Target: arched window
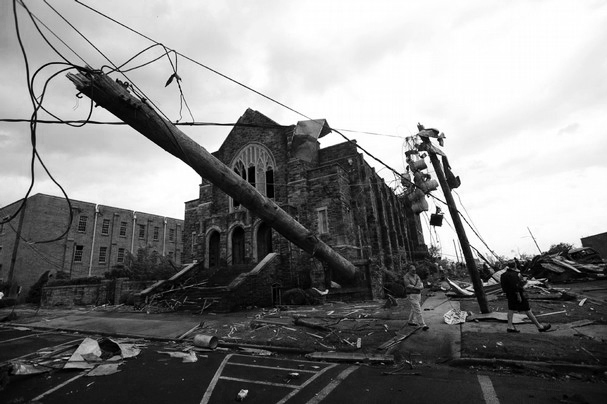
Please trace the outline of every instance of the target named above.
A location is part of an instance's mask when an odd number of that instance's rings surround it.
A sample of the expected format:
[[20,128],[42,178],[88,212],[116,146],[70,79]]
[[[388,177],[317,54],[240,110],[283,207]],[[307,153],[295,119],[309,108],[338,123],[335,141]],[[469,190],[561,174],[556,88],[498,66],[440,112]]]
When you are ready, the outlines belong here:
[[209,268],[215,268],[219,266],[220,262],[220,235],[218,231],[213,231],[209,237],[208,259],[209,258],[208,264]]
[[240,227],[236,227],[232,233],[232,265],[245,264],[245,235],[244,230]]
[[272,242],[272,232],[271,227],[267,226],[265,223],[261,223],[257,231],[257,258],[260,262],[265,256],[273,251]]
[[[275,192],[275,188],[274,179],[275,175],[274,170],[276,166],[273,156],[269,149],[263,145],[258,143],[250,143],[238,152],[232,162],[231,167],[239,176],[247,181],[261,193],[269,198],[274,198]],[[240,207],[240,202],[235,200],[231,199],[231,208],[236,209]]]

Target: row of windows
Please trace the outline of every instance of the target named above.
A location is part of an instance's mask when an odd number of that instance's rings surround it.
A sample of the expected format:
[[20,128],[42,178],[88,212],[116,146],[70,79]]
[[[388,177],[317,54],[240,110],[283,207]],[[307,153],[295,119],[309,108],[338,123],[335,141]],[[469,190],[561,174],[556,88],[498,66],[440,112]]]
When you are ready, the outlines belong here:
[[[103,264],[107,263],[108,257],[108,247],[104,246],[99,246],[99,252],[98,263]],[[83,258],[84,246],[80,245],[76,245],[74,252],[74,263],[82,263]],[[116,263],[124,263],[126,250],[125,248],[118,248],[118,251],[116,259]],[[168,256],[172,259],[178,255],[179,251],[175,255],[173,252],[169,252]]]
[[[88,216],[82,214],[79,218],[78,227],[78,232],[85,232],[86,230],[88,220]],[[109,235],[110,219],[103,219],[101,229],[101,235]],[[126,238],[128,222],[124,221],[120,221],[119,235]],[[138,235],[139,239],[144,239],[146,232],[146,225],[142,224],[138,224]],[[153,226],[153,241],[159,241],[160,237],[160,226]],[[175,229],[169,229],[169,241],[175,241]]]

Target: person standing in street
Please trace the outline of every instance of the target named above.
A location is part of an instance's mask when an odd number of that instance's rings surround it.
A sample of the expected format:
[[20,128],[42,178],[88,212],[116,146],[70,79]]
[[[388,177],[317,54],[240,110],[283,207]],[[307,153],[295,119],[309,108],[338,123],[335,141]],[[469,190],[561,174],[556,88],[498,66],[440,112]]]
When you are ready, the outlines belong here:
[[500,281],[501,287],[507,298],[508,306],[507,320],[508,320],[507,332],[512,333],[519,333],[520,331],[514,326],[513,321],[514,311],[518,312],[522,311],[526,313],[527,317],[535,324],[539,332],[543,332],[547,331],[551,328],[551,324],[542,325],[536,318],[531,309],[524,291],[524,285],[526,282],[521,278],[519,270],[515,262],[510,262],[505,272],[501,276]]
[[422,316],[421,303],[421,293],[424,287],[421,278],[417,274],[415,265],[411,264],[408,271],[404,276],[404,282],[406,290],[407,299],[410,304],[410,313],[408,323],[410,325],[423,327],[424,332],[429,328],[425,323]]

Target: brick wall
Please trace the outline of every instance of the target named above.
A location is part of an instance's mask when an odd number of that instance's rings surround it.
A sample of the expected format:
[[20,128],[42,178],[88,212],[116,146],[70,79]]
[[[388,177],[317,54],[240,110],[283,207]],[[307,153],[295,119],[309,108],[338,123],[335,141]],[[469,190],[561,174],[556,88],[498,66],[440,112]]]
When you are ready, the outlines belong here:
[[[41,194],[37,194],[28,198],[22,225],[19,226],[19,216],[11,222],[12,227],[5,224],[0,239],[0,243],[3,247],[0,256],[0,277],[8,282],[10,268],[13,267],[12,278],[14,285],[23,287],[20,300],[24,300],[30,287],[47,271],[54,273],[61,270],[73,278],[92,276],[102,276],[118,264],[119,249],[136,252],[138,248],[148,247],[167,256],[172,253],[177,264],[181,264],[183,220],[176,219],[81,201],[71,200],[73,219],[67,234],[56,241],[44,243],[39,242],[57,238],[69,227],[70,209],[64,198]],[[18,202],[0,209],[0,216],[4,217],[17,208]],[[79,260],[75,259],[76,246],[82,246],[82,253]],[[79,230],[80,219],[86,217],[86,226]],[[121,235],[121,222],[126,224],[126,231]],[[139,228],[140,224],[146,226],[140,238]],[[21,239],[17,237],[16,232],[21,227]],[[14,263],[10,262],[14,253],[15,258]],[[14,248],[18,240],[18,247]]]
[[58,286],[44,287],[42,290],[42,306],[47,307],[64,306],[68,307],[88,305],[101,305],[105,304],[116,305],[124,302],[125,297],[130,294],[134,294],[152,285],[155,281],[129,281],[121,278],[114,280],[102,280],[99,284]]

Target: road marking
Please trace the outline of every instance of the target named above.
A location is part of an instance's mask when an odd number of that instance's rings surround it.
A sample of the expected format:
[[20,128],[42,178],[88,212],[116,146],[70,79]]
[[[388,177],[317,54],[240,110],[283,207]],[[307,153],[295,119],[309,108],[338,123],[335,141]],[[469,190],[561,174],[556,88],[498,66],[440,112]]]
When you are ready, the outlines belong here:
[[232,366],[239,366],[265,369],[276,370],[291,371],[303,373],[316,373],[319,371],[315,370],[310,370],[291,368],[287,368],[272,366],[268,366],[252,364],[233,362],[229,364]]
[[200,404],[205,404],[209,402],[213,391],[222,372],[230,358],[234,355],[229,353],[224,359],[217,370],[203,397]]
[[326,398],[329,393],[331,392],[344,380],[353,372],[358,369],[358,366],[351,366],[343,371],[330,383],[323,389],[313,398],[306,403],[309,404],[315,404],[319,403]]
[[13,339],[4,340],[0,341],[0,343],[10,342],[22,339],[33,337],[42,336],[40,335],[56,334],[56,332],[50,331],[51,332],[35,333],[19,337],[11,338]]
[[477,375],[478,379],[483,395],[484,401],[488,404],[499,404],[499,400],[496,393],[490,378],[485,375]]
[[84,371],[78,375],[62,383],[47,391],[32,399],[31,401],[37,401],[41,399],[47,395],[52,393],[57,390],[74,381],[84,376],[88,373],[88,371]]
[[[286,367],[274,367],[259,365],[249,364],[238,362],[230,362],[230,359],[235,356],[241,357],[243,355],[232,354],[228,354],[224,359],[218,368],[203,397],[200,403],[205,404],[209,403],[214,389],[219,380],[237,381],[241,382],[266,385],[278,387],[286,387],[293,390],[280,400],[277,404],[284,404],[291,398],[308,385],[327,371],[337,366],[337,364],[326,364],[322,369],[313,371],[298,369],[294,369]],[[267,382],[259,380],[237,378],[222,376],[222,372],[228,365],[243,366],[262,368],[273,370],[290,371],[313,373],[313,375],[300,385],[295,385]],[[312,363],[304,361],[291,361],[302,363]]]

